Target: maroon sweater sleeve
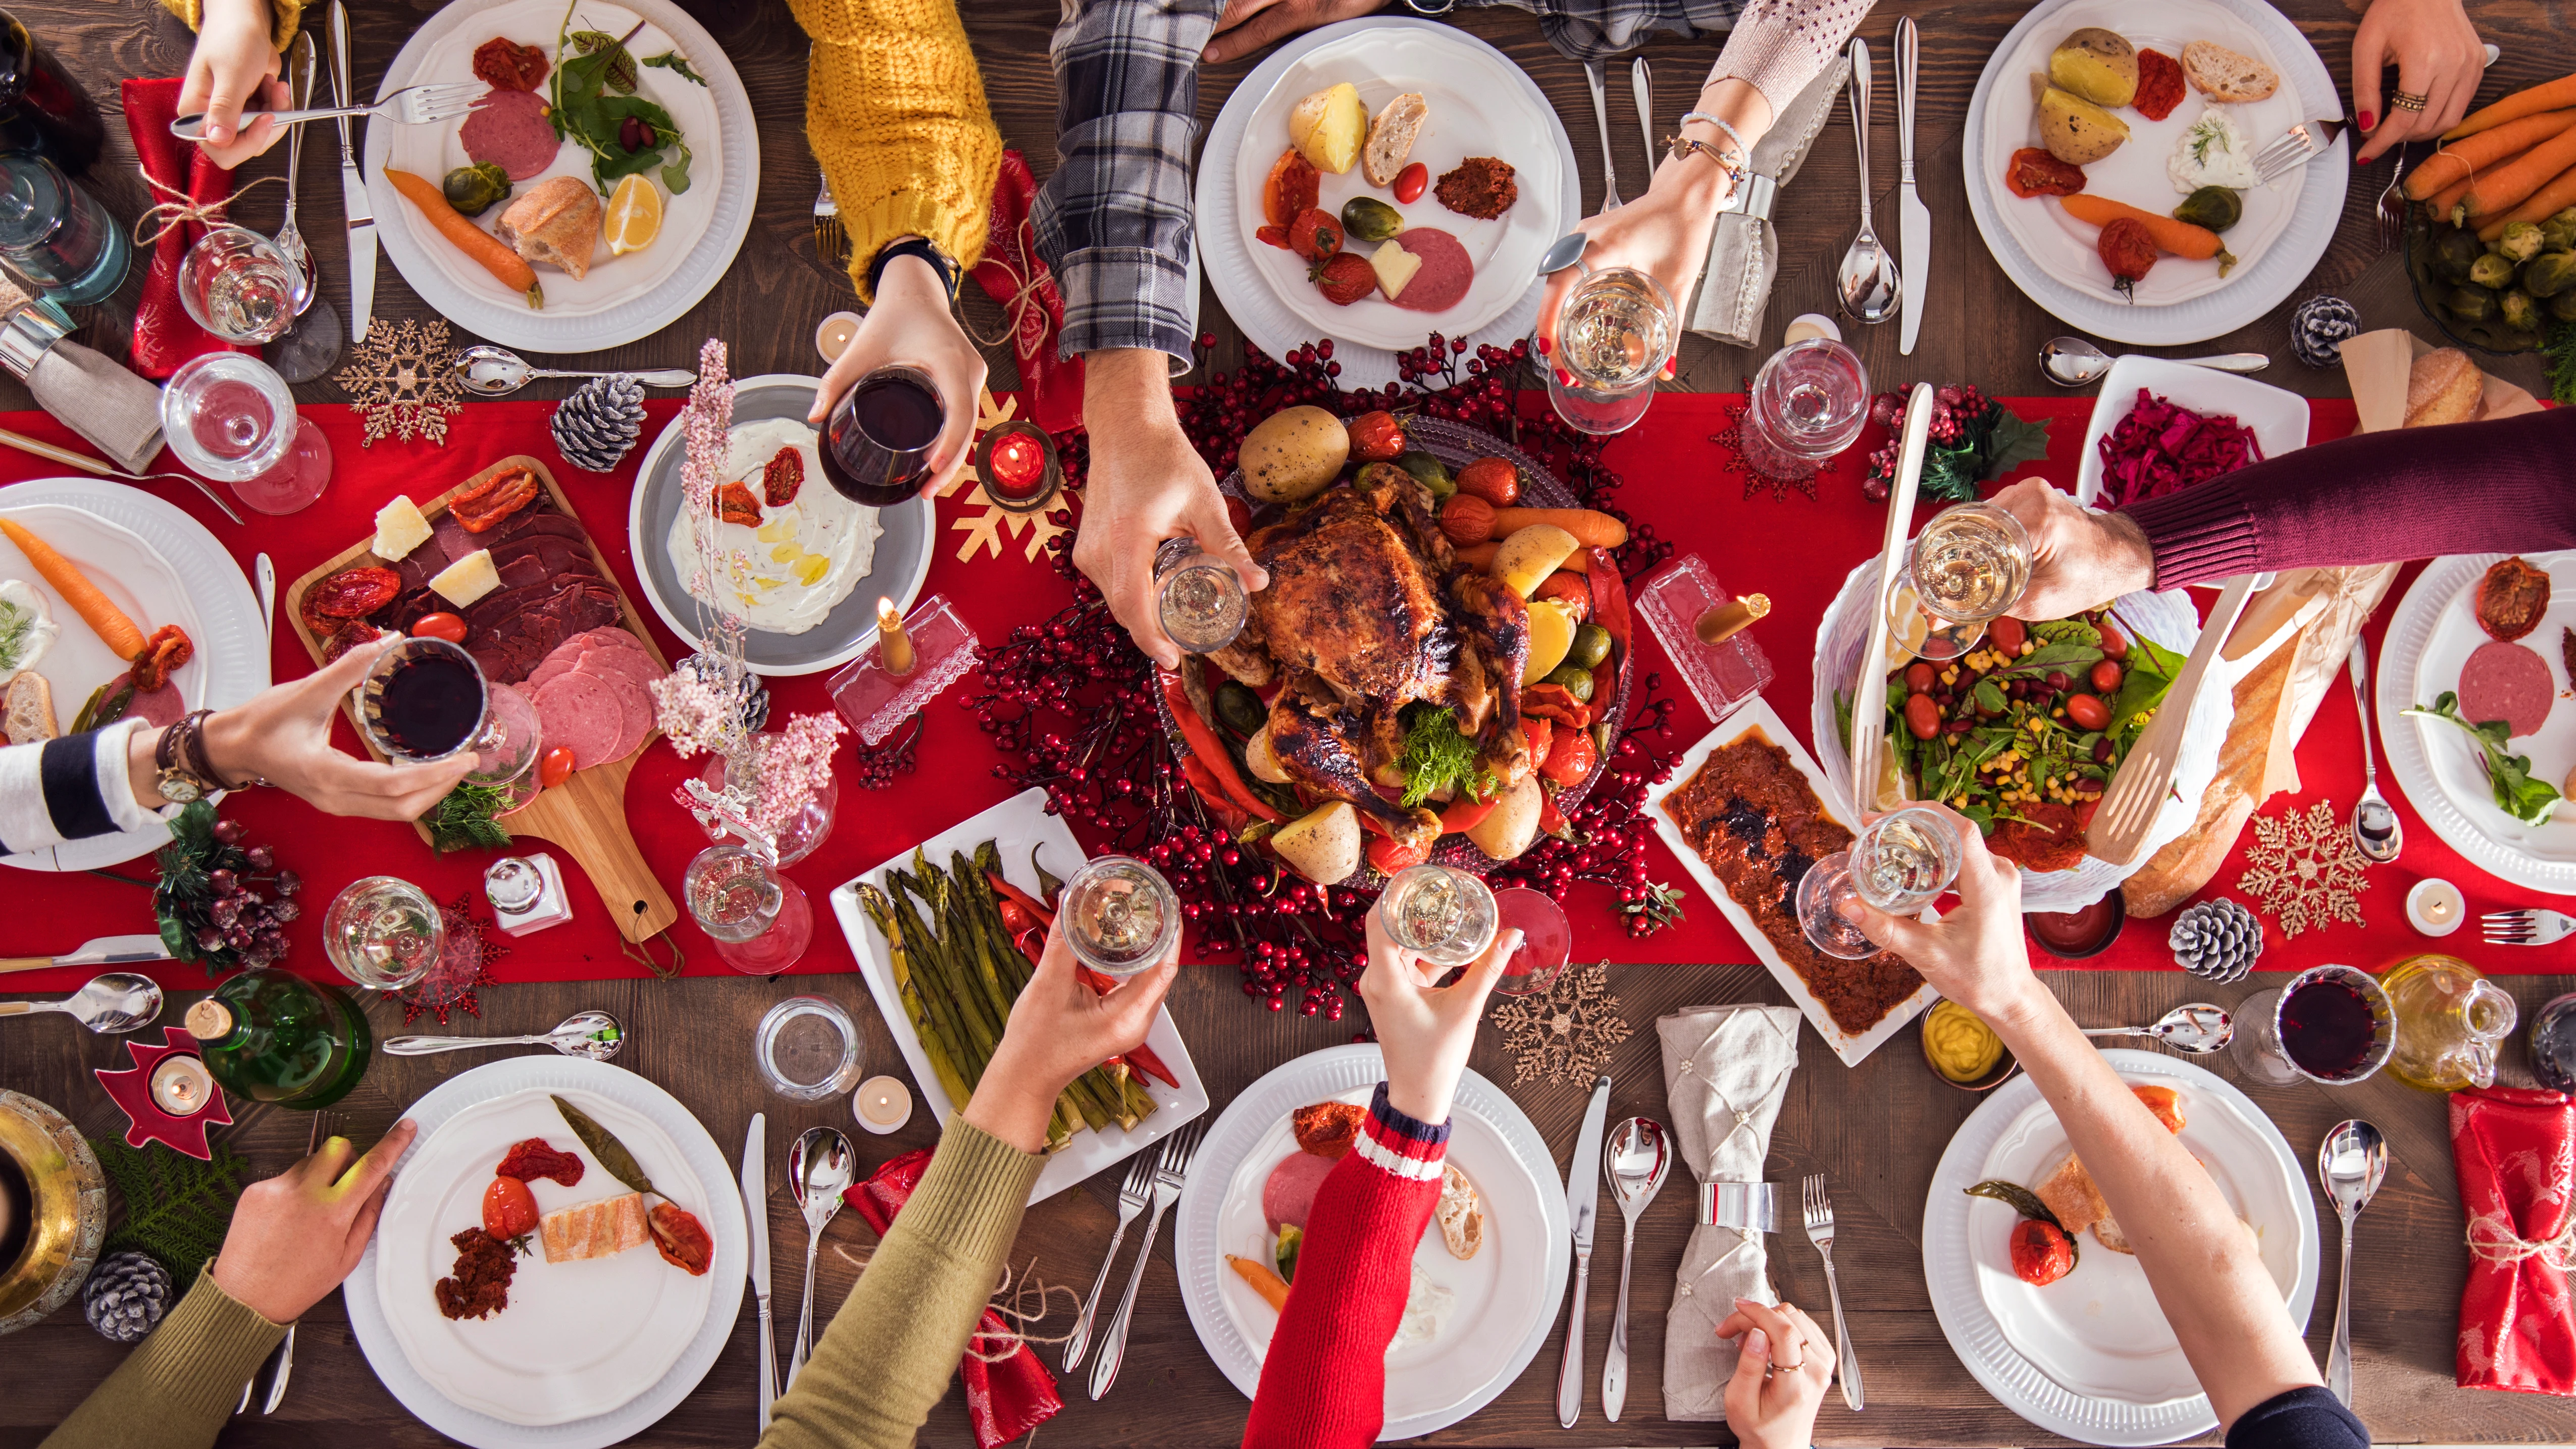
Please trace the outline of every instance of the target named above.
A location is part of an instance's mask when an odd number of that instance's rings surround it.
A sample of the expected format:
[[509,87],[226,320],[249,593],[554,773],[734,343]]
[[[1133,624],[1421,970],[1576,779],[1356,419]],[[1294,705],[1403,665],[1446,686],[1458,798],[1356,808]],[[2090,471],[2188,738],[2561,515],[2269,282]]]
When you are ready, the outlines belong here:
[[2576,546],[2576,408],[2560,408],[2508,419],[2356,435],[2269,459],[2204,484],[2120,509],[2141,527],[2152,549],[2156,588],[2163,589],[2245,573],[2314,566],[2375,564],[2453,554],[2558,550]]
[[1306,1229],[1289,1298],[1269,1345],[1242,1443],[1250,1449],[1364,1449],[1375,1442],[1384,1421],[1385,1353],[1400,1325],[1411,1282],[1411,1262],[1439,1197],[1449,1125],[1426,1125],[1392,1108],[1382,1082],[1361,1133],[1318,1190]]

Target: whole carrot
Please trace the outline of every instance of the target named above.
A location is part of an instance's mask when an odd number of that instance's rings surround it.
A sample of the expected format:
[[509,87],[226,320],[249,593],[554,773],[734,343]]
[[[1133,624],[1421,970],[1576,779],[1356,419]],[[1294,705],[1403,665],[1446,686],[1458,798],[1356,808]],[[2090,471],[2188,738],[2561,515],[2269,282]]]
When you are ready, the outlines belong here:
[[2492,241],[2498,238],[2508,226],[2516,222],[2539,222],[2576,203],[2576,163],[2541,187],[2512,211],[2486,221],[2476,229],[2481,241]]
[[2512,120],[2549,110],[2576,106],[2576,73],[2510,94],[2466,117],[2441,137],[2446,142],[2484,132]]
[[2444,146],[2408,173],[2403,188],[2415,200],[2429,199],[2461,181],[2473,178],[2480,172],[2497,166],[2576,125],[2576,110],[2536,114],[2518,118]]
[[386,167],[383,174],[407,200],[411,201],[448,241],[506,285],[522,290],[533,310],[543,307],[542,290],[532,267],[515,252],[478,227],[451,206],[438,186],[412,173]]
[[2065,210],[2079,219],[2103,226],[2118,218],[2129,217],[2144,226],[2161,250],[2188,258],[2206,259],[2220,255],[2222,248],[2217,232],[2090,193],[2080,192],[2056,198]]
[[2480,175],[2462,201],[2462,214],[2473,221],[2485,221],[2513,209],[2576,162],[2576,129],[2545,140],[2511,161]]
[[144,649],[145,639],[138,627],[66,558],[18,522],[0,516],[0,532],[17,546],[39,573],[119,658],[130,660]]
[[1615,548],[1628,542],[1627,527],[1616,518],[1597,510],[1532,507],[1508,507],[1494,510],[1493,538],[1504,538],[1522,528],[1537,524],[1548,524],[1564,529],[1583,545]]

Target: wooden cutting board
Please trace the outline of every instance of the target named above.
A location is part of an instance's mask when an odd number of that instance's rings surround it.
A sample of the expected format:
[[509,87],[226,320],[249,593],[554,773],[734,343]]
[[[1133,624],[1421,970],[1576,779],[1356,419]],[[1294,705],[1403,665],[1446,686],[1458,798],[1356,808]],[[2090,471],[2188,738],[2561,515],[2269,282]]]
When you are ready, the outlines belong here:
[[[659,734],[649,730],[642,745],[625,757],[580,770],[500,820],[513,835],[541,838],[560,846],[587,873],[626,940],[639,943],[677,922],[678,909],[644,862],[627,822],[622,794],[636,759]],[[323,662],[324,644],[305,624],[301,604],[308,590],[321,579],[357,565],[396,565],[373,554],[370,537],[318,566],[289,586],[282,611],[318,666]],[[522,468],[532,471],[555,509],[578,521],[579,515],[540,459],[515,454],[498,461],[431,500],[417,501],[423,516],[433,522],[448,512],[451,499],[502,472]],[[661,669],[670,666],[593,538],[586,541],[600,574],[617,593],[625,625]],[[386,758],[359,729],[360,744],[379,762]],[[354,727],[359,723],[354,694],[342,704]],[[430,837],[425,825],[414,822],[425,843]]]

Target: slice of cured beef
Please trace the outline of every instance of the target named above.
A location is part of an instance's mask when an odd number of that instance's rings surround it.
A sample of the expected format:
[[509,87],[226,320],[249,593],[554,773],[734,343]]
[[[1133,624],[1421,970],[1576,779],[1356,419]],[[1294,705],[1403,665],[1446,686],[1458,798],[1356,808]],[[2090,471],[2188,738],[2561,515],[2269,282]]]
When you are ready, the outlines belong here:
[[2474,650],[2462,667],[2458,704],[2461,716],[2472,723],[2505,720],[2511,737],[2537,733],[2554,703],[2556,690],[2547,661],[2535,651],[2520,644],[2491,641]]
[[623,712],[615,697],[612,684],[575,672],[558,676],[536,690],[533,696],[539,712],[543,740],[548,748],[561,745],[572,749],[574,769],[585,769],[617,757],[614,750],[623,730]]

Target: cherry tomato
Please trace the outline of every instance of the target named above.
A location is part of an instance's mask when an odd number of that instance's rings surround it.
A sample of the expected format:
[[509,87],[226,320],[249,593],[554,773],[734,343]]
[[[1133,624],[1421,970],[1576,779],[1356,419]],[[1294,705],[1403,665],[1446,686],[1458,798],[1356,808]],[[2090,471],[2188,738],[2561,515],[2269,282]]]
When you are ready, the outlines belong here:
[[539,765],[539,783],[541,787],[551,788],[561,784],[572,772],[574,764],[574,754],[570,747],[558,745],[545,751]]
[[1398,202],[1408,204],[1419,199],[1428,187],[1429,173],[1425,164],[1421,162],[1414,162],[1401,170],[1393,185],[1393,194]]
[[1919,660],[1907,667],[1904,678],[1909,691],[1918,694],[1930,692],[1937,678],[1936,671],[1930,663]]
[[2029,636],[2024,622],[2010,616],[1999,616],[1988,624],[1988,643],[2009,655],[2017,655]]
[[2090,672],[2090,681],[2096,692],[2103,694],[2111,694],[2117,691],[2123,679],[2123,672],[2119,663],[2106,658],[2093,666]]
[[2103,618],[2097,626],[2102,637],[2101,648],[2107,657],[2114,660],[2124,660],[2129,652],[2129,641],[2108,618]]
[[1904,714],[1908,728],[1917,739],[1931,739],[1939,732],[1941,724],[1938,707],[1929,695],[1915,694],[1908,697],[1904,706]]
[[537,1227],[539,1217],[534,1197],[525,1181],[510,1177],[496,1177],[487,1188],[482,1205],[483,1227],[491,1237],[505,1241],[531,1231]]
[[1391,876],[1413,865],[1422,863],[1429,856],[1427,848],[1417,845],[1404,844],[1385,839],[1374,839],[1369,842],[1367,853],[1370,863],[1383,873]]
[[2099,730],[2107,727],[2111,719],[2109,708],[2100,698],[2089,694],[2074,694],[2067,697],[2065,707],[2068,718],[2081,728],[2088,730]]
[[409,632],[412,636],[436,638],[461,644],[467,633],[467,625],[460,615],[450,612],[435,612],[423,616],[412,625]]

